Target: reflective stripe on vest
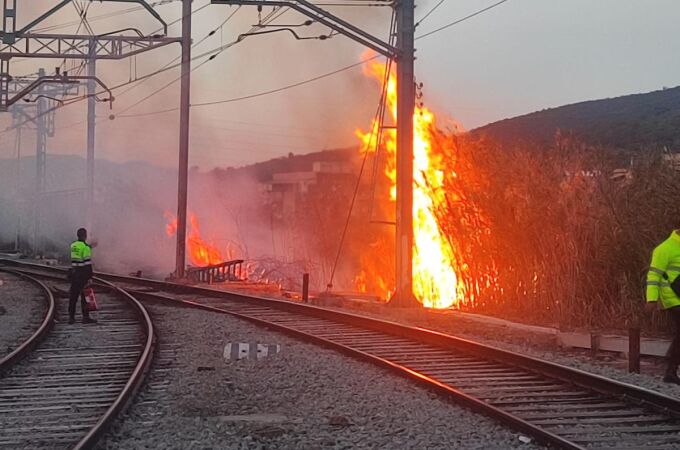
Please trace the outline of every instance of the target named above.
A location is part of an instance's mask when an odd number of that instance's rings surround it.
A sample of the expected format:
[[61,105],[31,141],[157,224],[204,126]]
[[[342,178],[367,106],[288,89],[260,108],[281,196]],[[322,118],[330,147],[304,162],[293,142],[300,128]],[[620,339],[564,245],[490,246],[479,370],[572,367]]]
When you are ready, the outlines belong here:
[[666,273],[662,270],[658,269],[654,267],[650,267],[649,270],[651,272],[657,273],[658,274],[663,275]]

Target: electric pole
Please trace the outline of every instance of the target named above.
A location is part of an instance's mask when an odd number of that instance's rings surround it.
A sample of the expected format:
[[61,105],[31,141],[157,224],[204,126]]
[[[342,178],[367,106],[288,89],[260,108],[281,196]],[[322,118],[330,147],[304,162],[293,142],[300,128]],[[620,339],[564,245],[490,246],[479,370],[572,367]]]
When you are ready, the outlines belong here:
[[182,15],[182,30],[181,79],[180,108],[180,131],[179,154],[178,181],[177,226],[176,260],[175,277],[184,278],[186,251],[186,239],[188,183],[189,124],[190,118],[190,84],[191,62],[191,36],[192,0],[183,0]]
[[94,180],[95,158],[95,130],[96,108],[96,85],[95,81],[96,73],[96,47],[97,43],[95,39],[91,39],[88,48],[88,54],[87,67],[88,71],[87,90],[88,99],[87,118],[86,179],[87,184],[86,189],[86,206],[87,210],[86,223],[86,227],[90,233],[92,232],[94,217]]
[[[38,97],[36,101],[36,174],[35,187],[32,216],[33,214],[33,243],[32,248],[36,257],[42,253],[41,223],[41,209],[44,191],[45,191],[46,172],[47,134],[48,134],[46,117],[47,101],[44,97],[44,85],[40,84],[37,89]],[[41,68],[38,73],[39,77],[45,77],[45,70]]]
[[16,130],[15,144],[16,154],[15,179],[16,230],[15,237],[14,251],[19,252],[21,244],[21,218],[23,205],[21,199],[22,166],[21,161],[21,148],[22,126],[16,125],[19,121],[20,114],[19,111],[21,107],[17,105],[13,111],[13,120]]
[[413,293],[413,244],[414,240],[413,229],[413,160],[414,156],[413,143],[413,117],[415,108],[414,45],[415,22],[414,17],[414,0],[399,0],[396,6],[397,42],[399,53],[397,60],[397,141],[396,164],[397,168],[396,227],[396,290],[389,304],[399,307],[410,307],[419,305]]

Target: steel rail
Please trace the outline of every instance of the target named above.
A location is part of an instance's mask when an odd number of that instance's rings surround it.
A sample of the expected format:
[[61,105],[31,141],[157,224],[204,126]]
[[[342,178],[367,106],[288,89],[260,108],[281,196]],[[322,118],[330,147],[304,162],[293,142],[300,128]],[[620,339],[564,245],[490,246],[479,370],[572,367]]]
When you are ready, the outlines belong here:
[[[78,450],[93,448],[98,440],[134,396],[142,384],[150,368],[157,340],[152,320],[146,309],[140,301],[127,291],[105,280],[95,277],[95,281],[100,285],[104,285],[121,296],[134,312],[139,319],[144,334],[143,345],[129,376],[120,390],[107,408],[99,417],[96,423],[86,431],[83,437],[79,438],[72,448]],[[34,271],[27,271],[22,268],[15,270],[9,270],[1,267],[0,270],[17,274],[29,278],[37,277],[64,281],[65,269],[49,270],[47,274]],[[56,308],[52,307],[51,312],[51,319],[49,323],[53,322]],[[34,280],[42,286],[49,292],[48,288],[38,280]],[[45,329],[43,336],[50,330]],[[27,349],[23,354],[28,354]]]
[[133,307],[144,325],[146,335],[146,339],[143,350],[135,367],[130,377],[118,396],[99,420],[73,448],[73,450],[79,450],[88,449],[92,447],[102,435],[117,416],[126,406],[136,393],[143,382],[149,370],[156,344],[156,338],[153,323],[149,314],[145,307],[133,296],[128,292],[100,278],[95,277],[95,281],[108,286],[123,296]]
[[23,273],[3,268],[0,268],[0,271],[12,274],[25,279],[37,285],[43,292],[47,308],[44,318],[37,330],[33,334],[7,355],[0,359],[0,373],[6,371],[20,360],[34,348],[38,343],[42,341],[53,326],[56,308],[54,296],[47,286],[39,280],[33,277]]
[[[559,448],[576,449],[620,444],[632,448],[645,448],[646,439],[657,444],[656,448],[676,448],[680,441],[680,400],[655,392],[561,365],[430,330],[314,306],[211,289],[103,273],[104,278],[118,282],[149,287],[167,292],[203,296],[202,301],[189,301],[159,293],[144,291],[133,292],[140,298],[167,302],[231,315],[338,350],[343,353],[375,363],[416,381],[473,409],[495,418],[545,443]],[[447,363],[447,373],[474,371],[494,380],[501,379],[504,386],[476,381],[478,374],[467,379],[456,380],[460,375],[443,376],[437,366]],[[616,436],[595,435],[591,443],[578,427],[585,427],[584,431],[605,434],[617,426],[620,434],[635,434],[637,442],[618,442]],[[590,408],[591,419],[584,422],[567,409],[572,407],[576,411]],[[508,388],[514,371],[529,381]],[[57,275],[60,269],[28,264],[23,266],[38,270],[47,270]],[[511,391],[506,395],[487,395],[495,389]],[[564,419],[568,426],[565,430],[558,422]],[[423,354],[404,355],[415,349]],[[550,389],[556,390],[558,395],[551,398]],[[435,358],[426,359],[431,353],[439,353]],[[475,382],[477,389],[464,387]],[[532,398],[531,383],[535,385]],[[552,386],[543,390],[542,385]]]

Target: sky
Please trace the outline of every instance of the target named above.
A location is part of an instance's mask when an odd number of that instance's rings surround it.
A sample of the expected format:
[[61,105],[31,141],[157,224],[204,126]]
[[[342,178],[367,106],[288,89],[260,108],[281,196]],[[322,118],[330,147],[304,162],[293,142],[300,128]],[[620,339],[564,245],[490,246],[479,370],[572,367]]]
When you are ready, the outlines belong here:
[[[446,126],[454,120],[466,130],[505,118],[574,102],[651,91],[680,84],[680,40],[674,35],[680,4],[677,0],[509,0],[498,7],[416,42],[416,77],[423,85],[423,102],[436,112],[440,125]],[[357,128],[367,129],[378,103],[379,88],[357,67],[302,86],[259,97],[210,106],[193,106],[191,113],[190,164],[205,169],[243,165],[280,156],[355,145]],[[249,36],[206,63],[206,56],[193,62],[191,103],[226,100],[269,91],[334,71],[360,61],[365,49],[341,35],[325,40],[295,40],[290,34],[276,33],[265,36]],[[143,160],[171,168],[177,166],[179,113],[175,109],[179,103],[178,67],[150,79],[118,89],[112,109],[105,103],[97,104],[97,157],[114,161]],[[194,0],[193,42],[205,39],[193,49],[195,56],[231,42],[259,21],[255,7],[208,5],[208,0]],[[107,85],[119,85],[161,68],[179,56],[178,44],[118,62],[98,61],[97,74]],[[79,102],[56,111],[56,135],[48,140],[49,154],[85,154],[85,102]],[[141,10],[100,19],[96,16],[130,10],[130,4],[92,2],[87,15],[96,34],[133,26],[148,34],[159,28],[156,20]],[[323,6],[335,14],[387,40],[391,10],[388,7]],[[494,0],[446,0],[416,28],[418,36],[498,2]],[[36,28],[67,24],[50,33],[85,33],[71,4]],[[16,155],[16,130],[1,132],[11,125],[11,114],[0,113],[0,158]],[[14,76],[32,73],[44,66],[51,73],[60,60],[12,59],[10,70]],[[18,1],[18,21],[25,24],[54,3],[47,0]],[[176,1],[155,7],[168,23],[181,17],[181,3]],[[33,129],[22,128],[22,152],[29,155],[35,147]],[[303,23],[307,19],[290,10],[274,22],[285,26]],[[295,28],[303,36],[327,34],[329,29],[316,25]],[[416,18],[423,17],[439,0],[417,1]],[[180,35],[179,22],[168,29],[171,36]],[[233,12],[232,20],[218,27]]]

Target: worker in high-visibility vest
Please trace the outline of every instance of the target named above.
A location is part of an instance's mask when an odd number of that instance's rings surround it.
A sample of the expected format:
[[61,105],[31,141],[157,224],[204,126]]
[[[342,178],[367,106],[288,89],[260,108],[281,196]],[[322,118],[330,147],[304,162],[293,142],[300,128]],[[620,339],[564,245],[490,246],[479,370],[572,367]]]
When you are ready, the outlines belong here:
[[96,320],[89,317],[89,312],[83,291],[92,277],[93,273],[93,268],[91,259],[92,251],[92,246],[87,243],[87,231],[84,227],[77,230],[77,240],[70,245],[71,261],[70,281],[71,281],[69,301],[69,324],[75,323],[75,315],[76,303],[79,296],[81,300],[82,323],[96,323]]
[[680,365],[680,297],[674,288],[673,282],[680,276],[680,230],[674,230],[669,237],[654,249],[646,283],[646,309],[650,312],[658,308],[659,300],[663,309],[669,313],[675,329],[673,339],[666,354],[667,366],[663,381],[671,383],[680,384],[680,379],[677,374],[677,370]]

